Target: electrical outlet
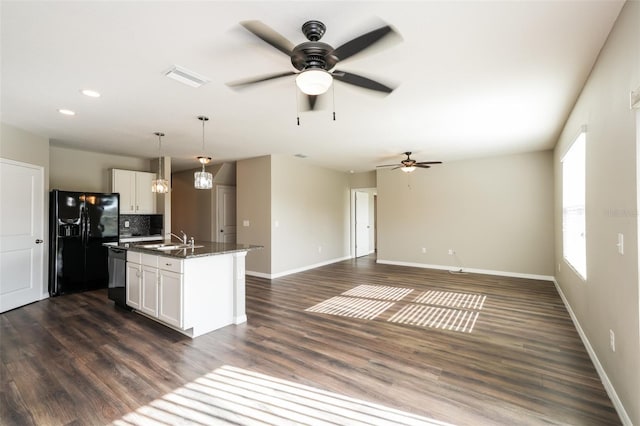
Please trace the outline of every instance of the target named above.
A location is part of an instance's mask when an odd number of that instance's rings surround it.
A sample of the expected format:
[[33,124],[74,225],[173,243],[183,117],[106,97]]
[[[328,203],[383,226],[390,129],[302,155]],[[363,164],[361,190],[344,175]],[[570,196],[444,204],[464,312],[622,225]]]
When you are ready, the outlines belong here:
[[455,250],[453,249],[449,249],[448,252],[449,255],[453,255],[455,254]]
[[248,220],[243,220],[243,226],[245,227],[249,227],[250,225],[250,221]]
[[610,329],[609,331],[610,339],[610,348],[612,352],[615,352],[615,335],[614,331]]
[[322,253],[322,246],[318,246],[318,253]]
[[558,263],[558,272],[561,272],[561,263]]
[[426,248],[424,247],[421,249],[422,253],[426,253]]
[[129,228],[130,226],[130,222],[127,220],[124,221],[124,226],[125,228]]

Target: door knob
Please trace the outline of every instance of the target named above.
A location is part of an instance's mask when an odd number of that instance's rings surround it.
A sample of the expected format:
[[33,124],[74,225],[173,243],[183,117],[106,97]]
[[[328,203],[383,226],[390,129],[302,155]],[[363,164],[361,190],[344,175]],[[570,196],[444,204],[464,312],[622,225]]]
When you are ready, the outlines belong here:
[[41,239],[36,239],[35,242],[37,244],[42,244],[44,241]]
[[224,232],[221,228],[220,232],[223,233]]

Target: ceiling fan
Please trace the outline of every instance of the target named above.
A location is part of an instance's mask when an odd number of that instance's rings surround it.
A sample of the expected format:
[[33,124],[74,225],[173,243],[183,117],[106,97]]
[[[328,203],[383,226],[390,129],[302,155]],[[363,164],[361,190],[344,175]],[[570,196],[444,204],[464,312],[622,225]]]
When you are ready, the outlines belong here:
[[292,64],[296,71],[283,72],[227,83],[231,87],[239,87],[293,75],[297,75],[296,82],[301,91],[307,95],[309,107],[313,111],[317,96],[326,92],[332,84],[333,79],[367,89],[385,93],[390,93],[395,89],[360,75],[334,69],[336,64],[362,51],[388,36],[396,33],[390,26],[386,25],[357,37],[335,49],[330,45],[320,41],[325,32],[326,28],[322,22],[315,20],[306,21],[302,26],[302,30],[308,41],[295,45],[279,33],[260,21],[252,20],[239,23],[246,29],[267,43],[289,56]]
[[408,173],[413,171],[417,168],[429,168],[434,164],[443,164],[439,161],[417,162],[410,158],[411,152],[404,152],[407,158],[401,161],[400,164],[380,165],[376,167],[380,168],[385,167],[395,167],[391,170],[394,170],[400,168],[404,172]]

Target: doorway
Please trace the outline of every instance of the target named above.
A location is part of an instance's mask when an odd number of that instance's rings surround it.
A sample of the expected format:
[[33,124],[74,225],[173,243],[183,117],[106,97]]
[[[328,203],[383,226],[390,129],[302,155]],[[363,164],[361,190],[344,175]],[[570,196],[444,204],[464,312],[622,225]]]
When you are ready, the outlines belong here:
[[0,313],[40,300],[43,292],[44,244],[44,169],[40,166],[4,159],[0,159],[0,203],[2,210],[0,217]]
[[224,185],[217,185],[215,190],[216,210],[216,220],[215,218],[216,225],[214,241],[228,243],[235,243],[237,230],[236,223],[236,187]]
[[359,188],[351,190],[351,253],[354,258],[368,255],[376,251],[376,188]]

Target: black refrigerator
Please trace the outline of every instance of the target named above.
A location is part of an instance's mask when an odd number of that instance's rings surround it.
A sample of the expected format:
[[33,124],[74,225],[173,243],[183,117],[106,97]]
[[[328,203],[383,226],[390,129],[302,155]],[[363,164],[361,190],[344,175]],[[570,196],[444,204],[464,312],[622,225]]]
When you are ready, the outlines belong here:
[[102,244],[112,242],[117,243],[119,239],[119,194],[73,192],[57,190],[51,190],[50,195],[49,230],[50,234],[49,267],[49,295],[54,296],[76,292],[108,287],[108,249]]

